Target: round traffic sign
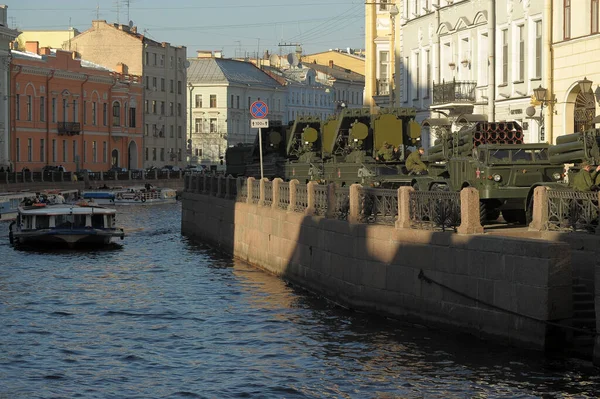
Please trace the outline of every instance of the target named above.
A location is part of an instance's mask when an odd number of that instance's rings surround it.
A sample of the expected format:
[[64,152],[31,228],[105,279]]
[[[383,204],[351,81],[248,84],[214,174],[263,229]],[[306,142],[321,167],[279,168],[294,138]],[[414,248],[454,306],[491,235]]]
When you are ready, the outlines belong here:
[[253,117],[256,118],[260,119],[265,118],[268,114],[268,107],[266,103],[263,101],[259,100],[252,103],[250,108],[250,112]]

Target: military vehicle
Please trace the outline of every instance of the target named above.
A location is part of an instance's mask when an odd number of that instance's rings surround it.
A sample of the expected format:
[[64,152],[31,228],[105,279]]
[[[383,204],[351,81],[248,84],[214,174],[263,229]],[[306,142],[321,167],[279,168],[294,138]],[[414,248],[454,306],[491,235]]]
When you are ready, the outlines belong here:
[[316,181],[321,178],[321,169],[318,165],[322,164],[322,138],[321,134],[322,122],[320,118],[311,116],[300,117],[294,121],[290,130],[287,141],[285,153],[283,155],[285,159],[283,172],[278,176],[286,180],[297,179],[302,182]]
[[412,185],[415,189],[434,191],[458,191],[467,186],[476,187],[479,192],[481,221],[491,221],[497,219],[501,211],[506,222],[525,222],[528,197],[532,186],[537,183],[549,183],[562,180],[563,165],[554,163],[549,158],[550,144],[523,144],[523,134],[521,126],[516,122],[491,123],[485,122],[478,122],[470,126],[463,127],[455,132],[445,132],[422,159],[428,162],[428,175],[420,176],[388,176],[381,180],[380,185],[387,186]]

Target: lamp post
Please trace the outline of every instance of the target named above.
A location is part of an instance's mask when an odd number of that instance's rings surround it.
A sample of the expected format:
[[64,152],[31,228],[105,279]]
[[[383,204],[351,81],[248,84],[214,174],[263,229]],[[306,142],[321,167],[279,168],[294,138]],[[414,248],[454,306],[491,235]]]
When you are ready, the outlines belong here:
[[389,93],[389,97],[390,107],[393,108],[394,106],[394,99],[395,77],[395,17],[399,14],[399,10],[395,4],[392,4],[389,9],[389,11],[391,22],[390,45],[390,53],[391,57],[390,62],[390,74]]

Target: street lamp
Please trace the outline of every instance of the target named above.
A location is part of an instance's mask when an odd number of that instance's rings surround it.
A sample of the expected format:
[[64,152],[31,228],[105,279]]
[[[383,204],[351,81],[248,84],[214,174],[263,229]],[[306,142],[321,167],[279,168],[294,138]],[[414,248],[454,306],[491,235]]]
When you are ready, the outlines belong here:
[[539,121],[540,123],[540,141],[543,142],[545,141],[545,129],[544,104],[552,104],[555,102],[552,100],[546,100],[548,90],[540,85],[539,87],[533,90],[535,98],[541,105]]

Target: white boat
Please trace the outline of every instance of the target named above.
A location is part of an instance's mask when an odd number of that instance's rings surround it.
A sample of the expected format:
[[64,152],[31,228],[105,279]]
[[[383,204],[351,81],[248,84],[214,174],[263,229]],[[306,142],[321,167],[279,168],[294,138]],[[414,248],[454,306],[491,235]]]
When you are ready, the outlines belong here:
[[127,190],[117,192],[114,201],[114,205],[151,205],[175,203],[177,199],[177,191],[169,188],[142,188],[139,187],[135,188],[131,188]]
[[38,203],[31,206],[19,206],[16,221],[12,222],[9,229],[9,236],[11,244],[17,246],[21,244],[58,244],[65,245],[71,248],[80,245],[108,245],[114,237],[124,238],[124,230],[115,226],[116,209],[88,205],[82,202],[81,205],[75,204],[44,204]]
[[114,205],[115,201],[116,193],[122,191],[122,189],[118,190],[114,190],[108,189],[110,190],[103,190],[83,191],[81,194],[81,198],[87,201],[91,201],[99,205]]

